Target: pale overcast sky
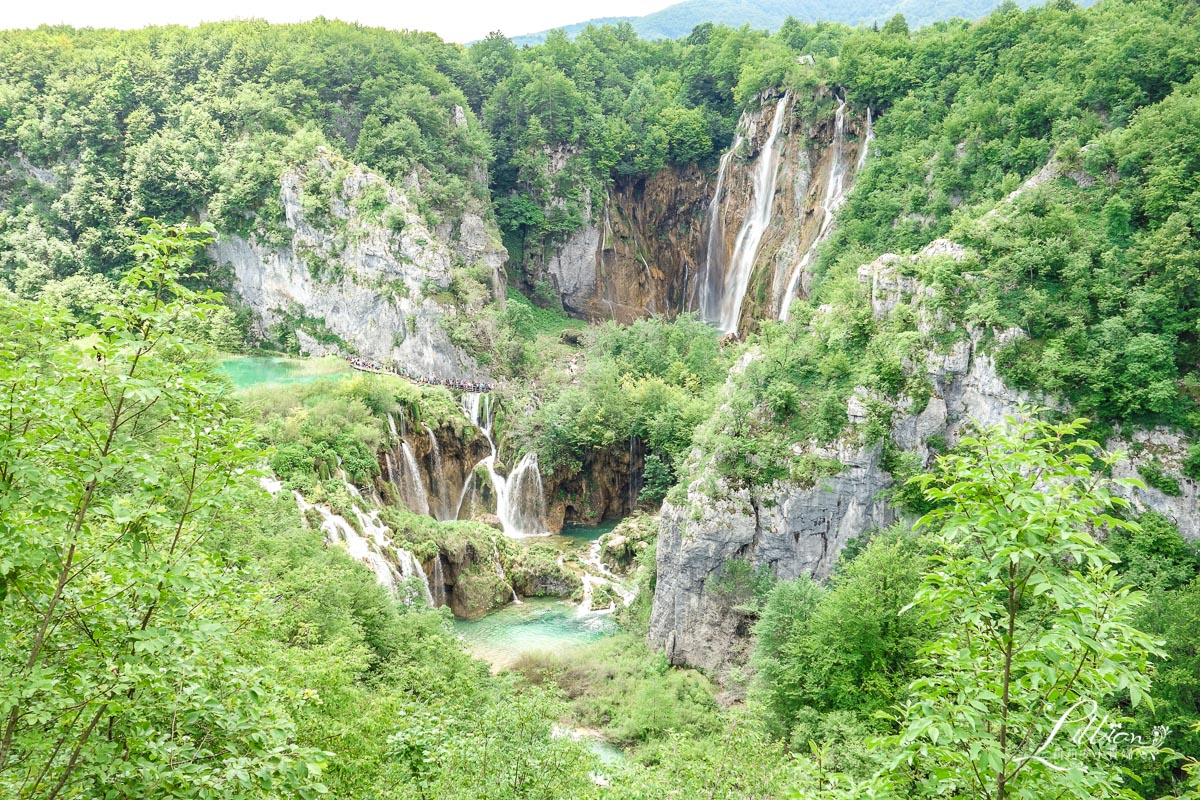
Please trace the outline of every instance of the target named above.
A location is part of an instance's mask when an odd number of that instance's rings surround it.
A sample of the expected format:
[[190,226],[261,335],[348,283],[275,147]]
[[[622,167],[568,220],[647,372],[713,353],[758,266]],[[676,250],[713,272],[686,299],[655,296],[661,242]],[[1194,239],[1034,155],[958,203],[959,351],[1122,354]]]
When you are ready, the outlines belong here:
[[601,16],[639,15],[665,8],[674,0],[521,0],[506,2],[495,0],[401,0],[395,3],[377,0],[183,0],[110,0],[0,0],[0,29],[36,27],[41,24],[68,24],[79,26],[133,28],[157,24],[196,24],[200,22],[240,18],[262,18],[274,22],[296,22],[322,16],[389,28],[431,30],[450,41],[467,42],[498,29],[510,36],[533,32]]

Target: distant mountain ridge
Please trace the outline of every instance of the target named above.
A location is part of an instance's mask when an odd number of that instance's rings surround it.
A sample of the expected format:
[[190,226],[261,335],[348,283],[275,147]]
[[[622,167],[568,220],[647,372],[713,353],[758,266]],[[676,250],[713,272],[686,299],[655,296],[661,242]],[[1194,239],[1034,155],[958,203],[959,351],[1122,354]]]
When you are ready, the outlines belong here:
[[[746,24],[755,29],[776,30],[790,16],[807,23],[822,21],[843,23],[851,25],[882,23],[897,13],[902,13],[912,28],[956,17],[974,19],[984,16],[1001,4],[1001,0],[854,0],[833,4],[820,0],[684,0],[657,12],[641,16],[603,17],[561,27],[572,38],[590,25],[601,26],[629,22],[642,38],[680,38],[688,35],[696,25],[706,22],[722,23],[737,27]],[[515,44],[531,45],[543,42],[550,30],[512,37]],[[1018,6],[1028,7],[1036,3],[1032,0],[1017,0]]]

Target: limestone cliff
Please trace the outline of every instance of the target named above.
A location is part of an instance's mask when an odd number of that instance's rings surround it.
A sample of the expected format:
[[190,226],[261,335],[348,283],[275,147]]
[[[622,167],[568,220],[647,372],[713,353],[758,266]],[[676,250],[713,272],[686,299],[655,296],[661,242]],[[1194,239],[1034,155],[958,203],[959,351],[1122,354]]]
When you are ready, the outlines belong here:
[[225,234],[210,249],[214,260],[232,269],[234,294],[253,312],[255,332],[263,339],[277,338],[281,330],[294,332],[301,351],[308,353],[350,352],[384,362],[398,362],[420,374],[435,377],[483,378],[475,361],[451,342],[441,321],[449,316],[479,312],[477,306],[460,307],[449,291],[456,271],[472,265],[486,274],[493,291],[502,296],[504,254],[491,223],[477,213],[465,212],[456,226],[432,230],[410,195],[420,191],[416,184],[401,192],[383,179],[322,151],[311,162],[287,171],[280,180],[279,200],[283,211],[282,230],[261,230],[248,238]]
[[625,323],[654,314],[672,316],[684,308],[686,287],[697,271],[697,248],[703,232],[704,212],[708,199],[710,183],[696,166],[683,168],[667,167],[651,177],[618,178],[594,211],[588,197],[583,226],[560,241],[547,246],[544,251],[527,253],[524,269],[530,283],[546,280],[558,295],[566,311],[574,316],[593,321],[614,320]]
[[[915,320],[919,332],[944,336],[927,338],[929,345],[904,365],[909,374],[924,374],[930,391],[922,404],[910,396],[891,403],[887,439],[867,441],[871,403],[882,400],[861,386],[848,400],[846,430],[832,445],[799,444],[794,454],[835,465],[814,482],[781,481],[751,488],[732,486],[711,464],[711,456],[698,452],[685,499],[663,505],[657,557],[657,582],[648,640],[674,663],[701,667],[724,679],[731,667],[744,662],[754,613],[721,580],[735,562],[786,580],[807,573],[821,580],[829,575],[843,546],[852,538],[890,524],[902,515],[886,501],[892,478],[883,465],[884,443],[915,454],[927,466],[939,448],[953,446],[969,425],[995,425],[1027,404],[1052,406],[1069,413],[1069,407],[1053,398],[1035,397],[1007,386],[999,375],[991,352],[1022,331],[995,330],[945,319],[934,301],[936,293],[916,278],[918,263],[933,258],[970,259],[970,254],[956,243],[938,240],[913,257],[886,255],[857,270],[863,295],[877,321],[901,312]],[[1139,510],[1157,511],[1175,522],[1186,539],[1200,539],[1200,511],[1197,482],[1180,473],[1189,445],[1179,433],[1157,428],[1110,439],[1107,448],[1123,450],[1129,455],[1114,471],[1114,477],[1138,477],[1139,469],[1153,464],[1179,483],[1178,494],[1151,488],[1118,490]],[[727,391],[735,390],[738,370],[733,371]]]
[[[715,174],[707,175],[696,167],[667,167],[650,177],[618,178],[598,203],[589,196],[582,199],[583,223],[576,231],[538,251],[526,253],[523,269],[530,287],[539,281],[548,281],[568,312],[583,319],[629,321],[654,314],[670,316],[687,309],[716,320],[714,309],[733,289],[732,269],[741,246],[745,249],[747,221],[759,204],[767,210],[760,238],[747,256],[749,268],[741,314],[744,328],[758,318],[777,316],[788,289],[794,294],[807,292],[806,269],[861,166],[871,127],[866,111],[852,112],[825,88],[801,104],[792,97],[760,97],[760,105],[742,114],[734,141]],[[756,175],[771,174],[770,198],[756,198]],[[553,153],[549,161],[552,174],[566,167],[570,154]]]

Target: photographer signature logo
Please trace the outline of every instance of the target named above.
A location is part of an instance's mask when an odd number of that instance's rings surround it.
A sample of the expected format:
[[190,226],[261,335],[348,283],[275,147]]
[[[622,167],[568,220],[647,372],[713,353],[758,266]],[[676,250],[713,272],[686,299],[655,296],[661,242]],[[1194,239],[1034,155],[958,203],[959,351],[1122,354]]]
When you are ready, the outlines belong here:
[[[1098,750],[1109,758],[1144,758],[1155,759],[1171,730],[1165,726],[1155,726],[1148,736],[1123,729],[1122,722],[1113,722],[1107,713],[1102,713],[1096,701],[1086,699],[1079,701],[1064,711],[1036,752],[1020,760],[1036,762],[1056,771],[1066,771],[1071,768],[1053,764],[1042,755],[1058,742],[1068,741],[1077,747]],[[1073,731],[1068,737],[1065,731]]]

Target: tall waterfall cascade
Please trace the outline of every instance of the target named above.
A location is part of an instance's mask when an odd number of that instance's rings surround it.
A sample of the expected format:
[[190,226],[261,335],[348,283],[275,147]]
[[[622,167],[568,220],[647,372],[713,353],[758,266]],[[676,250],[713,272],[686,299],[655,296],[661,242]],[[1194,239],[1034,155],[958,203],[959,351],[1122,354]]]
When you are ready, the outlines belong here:
[[802,277],[811,266],[817,255],[821,246],[833,230],[833,224],[837,211],[844,203],[851,187],[851,180],[859,173],[865,162],[873,136],[873,122],[870,108],[867,109],[866,130],[860,145],[860,151],[852,175],[848,168],[850,162],[846,155],[845,127],[846,121],[846,105],[843,99],[837,98],[834,138],[832,145],[832,162],[821,204],[822,216],[817,233],[801,258],[792,268],[788,282],[780,303],[779,321],[789,320],[791,306],[796,297]]
[[[791,97],[788,92],[776,102],[768,135],[760,151],[753,176],[751,204],[735,239],[728,267],[723,264],[723,223],[720,212],[725,178],[733,155],[744,143],[741,135],[736,136],[730,151],[722,158],[717,188],[710,209],[703,284],[701,288],[701,316],[725,332],[736,332],[741,319],[741,309],[751,278],[760,243],[771,222],[779,164],[779,137]],[[721,276],[719,293],[715,291],[717,276]]]
[[724,228],[722,210],[726,179],[730,164],[742,144],[742,137],[737,133],[730,148],[720,159],[717,182],[708,211],[706,226],[707,230],[704,264],[700,274],[698,304],[701,318],[711,321],[718,320],[725,278]]

